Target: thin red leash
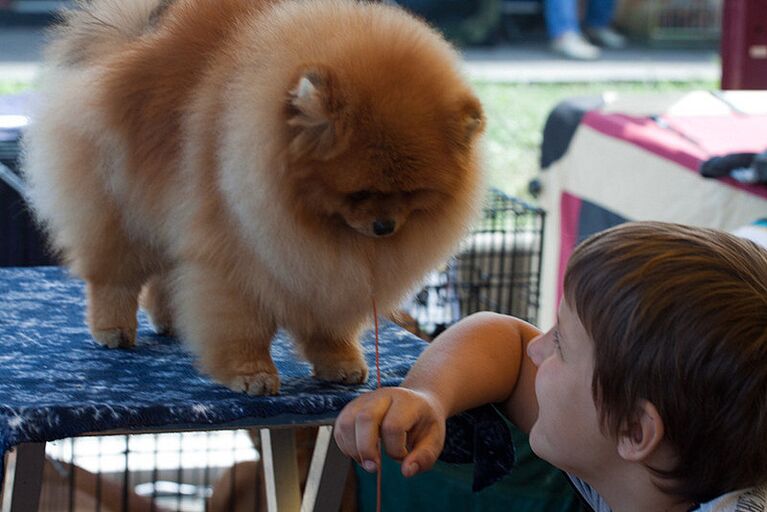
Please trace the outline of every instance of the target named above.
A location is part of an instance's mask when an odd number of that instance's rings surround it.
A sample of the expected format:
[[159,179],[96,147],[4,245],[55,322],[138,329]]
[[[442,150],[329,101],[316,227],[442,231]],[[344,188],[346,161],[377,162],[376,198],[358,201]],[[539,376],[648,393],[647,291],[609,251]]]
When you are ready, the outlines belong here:
[[[375,357],[377,380],[377,389],[381,389],[381,377],[379,357],[379,330],[377,308],[374,296],[372,299],[375,331]],[[382,448],[380,439],[378,443],[379,458],[379,462],[377,470],[377,494],[376,511],[381,512],[382,492]]]

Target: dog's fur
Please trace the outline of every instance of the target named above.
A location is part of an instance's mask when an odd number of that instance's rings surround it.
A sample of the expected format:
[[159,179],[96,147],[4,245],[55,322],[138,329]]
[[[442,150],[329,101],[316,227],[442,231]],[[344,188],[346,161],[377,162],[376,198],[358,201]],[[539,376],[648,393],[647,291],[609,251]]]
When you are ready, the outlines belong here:
[[104,346],[133,346],[139,293],[157,329],[179,332],[197,353],[203,370],[228,387],[253,394],[278,393],[279,377],[268,351],[276,328],[286,327],[320,379],[349,383],[364,382],[368,371],[356,338],[371,314],[373,296],[381,312],[393,309],[411,287],[454,249],[478,205],[482,187],[477,143],[484,124],[481,106],[457,70],[459,60],[451,47],[428,26],[395,7],[341,0],[96,0],[68,13],[52,37],[40,105],[26,135],[26,171],[36,212],[72,271],[87,281],[88,323],[94,338]]

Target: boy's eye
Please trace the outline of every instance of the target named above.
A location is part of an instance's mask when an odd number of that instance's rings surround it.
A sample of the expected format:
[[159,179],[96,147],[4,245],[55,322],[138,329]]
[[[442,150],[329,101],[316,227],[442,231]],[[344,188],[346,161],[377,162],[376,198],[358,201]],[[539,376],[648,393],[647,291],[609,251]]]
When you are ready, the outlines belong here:
[[560,356],[562,356],[562,350],[560,340],[559,331],[554,329],[553,334],[553,342]]

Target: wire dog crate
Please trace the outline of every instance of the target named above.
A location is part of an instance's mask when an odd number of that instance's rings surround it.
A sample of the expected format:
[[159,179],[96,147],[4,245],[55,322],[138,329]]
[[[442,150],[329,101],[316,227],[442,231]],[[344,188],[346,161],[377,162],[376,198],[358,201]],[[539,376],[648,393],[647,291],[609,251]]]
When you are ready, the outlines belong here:
[[[74,438],[48,443],[39,511],[52,512],[171,512],[196,512],[257,511],[263,509],[254,497],[260,485],[261,473],[252,470],[259,460],[259,454],[246,429],[228,431],[122,435]],[[244,477],[253,493],[247,501],[234,502],[239,487]],[[236,476],[238,467],[241,474]]]
[[489,194],[479,223],[462,244],[458,253],[442,270],[430,274],[423,289],[417,293],[406,309],[420,327],[430,338],[465,316],[478,311],[491,311],[515,316],[535,324],[538,316],[545,211],[493,188]]

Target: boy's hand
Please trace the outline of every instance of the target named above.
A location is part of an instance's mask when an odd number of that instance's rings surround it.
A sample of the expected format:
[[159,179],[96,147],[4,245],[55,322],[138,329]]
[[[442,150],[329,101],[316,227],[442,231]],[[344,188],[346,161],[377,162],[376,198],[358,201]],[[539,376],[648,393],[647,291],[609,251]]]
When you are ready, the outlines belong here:
[[380,389],[358,397],[344,408],[335,423],[334,436],[340,450],[361,464],[364,469],[374,472],[381,464],[378,447],[379,436],[387,454],[392,458],[402,462],[402,475],[409,477],[432,467],[443,448],[445,437],[445,416],[436,399],[426,393],[398,387]]

